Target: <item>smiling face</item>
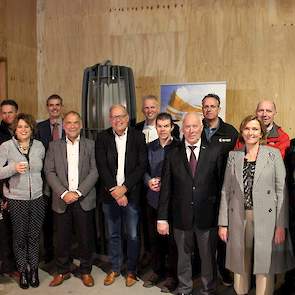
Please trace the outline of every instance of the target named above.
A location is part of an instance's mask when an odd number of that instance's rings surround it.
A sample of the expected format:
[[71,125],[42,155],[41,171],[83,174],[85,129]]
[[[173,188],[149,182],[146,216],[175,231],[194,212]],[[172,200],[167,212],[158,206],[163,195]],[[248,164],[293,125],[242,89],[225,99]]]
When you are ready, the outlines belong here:
[[28,123],[22,119],[19,119],[17,123],[15,131],[15,135],[20,142],[28,141],[30,138],[32,134],[32,130]]
[[262,137],[262,132],[260,124],[258,120],[250,120],[245,126],[242,131],[242,136],[246,145],[252,145],[259,144],[260,141]]
[[110,110],[109,117],[110,123],[112,128],[118,135],[122,135],[128,126],[129,121],[129,117],[127,112],[126,109],[118,105],[119,106],[115,106]]
[[61,116],[62,104],[61,100],[57,98],[52,98],[48,100],[47,104],[47,108],[49,115],[50,119],[56,120],[57,119]]
[[66,135],[72,142],[75,141],[80,134],[81,128],[82,128],[82,124],[81,120],[77,114],[72,113],[68,113],[64,119],[63,128],[64,126],[65,133]]
[[201,116],[196,113],[188,113],[184,118],[182,126],[182,129],[185,140],[191,145],[193,145],[197,143],[201,136],[202,130],[203,130],[203,126]]
[[142,111],[146,119],[146,120],[150,121],[154,121],[156,118],[160,110],[159,103],[155,100],[157,99],[148,98],[143,101]]
[[261,101],[258,105],[256,110],[256,114],[259,119],[267,126],[271,125],[274,121],[274,116],[276,115],[276,111],[274,103],[271,101]]

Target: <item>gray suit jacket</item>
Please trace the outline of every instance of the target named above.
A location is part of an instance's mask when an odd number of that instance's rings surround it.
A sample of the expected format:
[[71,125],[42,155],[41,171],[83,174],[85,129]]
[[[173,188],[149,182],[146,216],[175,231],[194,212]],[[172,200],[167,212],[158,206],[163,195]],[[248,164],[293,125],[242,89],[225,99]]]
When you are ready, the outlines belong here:
[[[67,205],[60,197],[68,188],[68,173],[67,152],[65,139],[62,139],[50,142],[46,156],[44,170],[47,181],[52,190],[52,209],[58,213],[64,213],[66,209]],[[98,178],[98,174],[96,166],[94,147],[94,141],[81,137],[80,136],[79,153],[79,183],[78,190],[82,193],[82,197],[78,198],[83,210],[88,211],[96,207],[96,196],[95,185]]]
[[[257,158],[252,191],[253,201],[254,229],[254,273],[280,273],[289,269],[293,266],[294,260],[292,256],[292,248],[287,230],[286,241],[280,245],[275,245],[273,240],[276,227],[280,226],[288,228],[288,210],[286,186],[285,180],[286,174],[284,164],[279,150],[268,146],[260,146]],[[244,150],[230,151],[222,191],[222,195],[219,213],[219,226],[228,226],[228,235],[226,259],[226,267],[236,273],[244,273],[244,256],[245,220],[244,197],[243,171],[244,159],[245,154]]]

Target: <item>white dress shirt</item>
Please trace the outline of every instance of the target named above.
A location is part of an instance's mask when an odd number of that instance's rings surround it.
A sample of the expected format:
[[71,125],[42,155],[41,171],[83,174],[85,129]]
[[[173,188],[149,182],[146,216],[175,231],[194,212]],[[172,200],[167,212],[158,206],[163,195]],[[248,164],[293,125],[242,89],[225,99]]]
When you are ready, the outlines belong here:
[[61,195],[62,200],[63,199],[66,193],[70,191],[72,191],[77,192],[79,196],[83,196],[82,195],[80,191],[78,191],[79,181],[79,148],[80,136],[78,136],[74,143],[66,137],[67,160],[68,168],[68,182],[69,186],[67,190]]
[[116,146],[118,157],[118,162],[117,173],[116,177],[117,185],[120,186],[125,182],[125,159],[126,149],[127,135],[128,127],[127,127],[124,132],[123,135],[120,136],[114,132],[115,138]]
[[189,144],[185,139],[185,143],[187,158],[189,162],[190,160],[190,156],[192,151],[191,150],[189,147],[190,146],[194,146],[196,147],[193,151],[195,155],[197,161],[198,161],[200,150],[201,143],[201,139],[199,139],[198,142],[192,145],[193,144]]
[[147,143],[149,143],[157,139],[158,139],[158,134],[155,126],[153,125],[147,125],[145,122],[143,129],[143,131],[142,131],[145,135],[146,144]]

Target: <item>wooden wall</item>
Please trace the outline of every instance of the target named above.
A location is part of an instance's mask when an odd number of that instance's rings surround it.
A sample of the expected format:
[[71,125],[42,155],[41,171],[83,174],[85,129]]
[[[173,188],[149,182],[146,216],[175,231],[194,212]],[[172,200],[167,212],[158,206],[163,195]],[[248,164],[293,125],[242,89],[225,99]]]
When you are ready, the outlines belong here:
[[110,59],[116,64],[127,65],[133,68],[135,74],[139,116],[140,120],[140,97],[144,94],[152,93],[159,94],[159,84],[166,83],[212,81],[227,81],[227,120],[237,127],[244,116],[254,111],[258,101],[263,98],[275,99],[279,112],[276,119],[294,138],[295,130],[292,119],[295,108],[293,101],[295,90],[294,72],[295,66],[295,2],[290,0],[114,0],[37,0],[38,57],[38,88],[39,117],[46,117],[45,100],[47,96],[55,92],[64,97],[66,108],[80,110],[81,89],[83,69],[87,66]]
[[15,0],[0,0],[0,59],[4,59],[6,62],[6,72],[7,86],[6,93],[8,97],[16,100],[19,104],[21,111],[30,112],[36,116],[38,112],[37,85],[37,58],[36,19],[36,0],[27,0],[23,1]]

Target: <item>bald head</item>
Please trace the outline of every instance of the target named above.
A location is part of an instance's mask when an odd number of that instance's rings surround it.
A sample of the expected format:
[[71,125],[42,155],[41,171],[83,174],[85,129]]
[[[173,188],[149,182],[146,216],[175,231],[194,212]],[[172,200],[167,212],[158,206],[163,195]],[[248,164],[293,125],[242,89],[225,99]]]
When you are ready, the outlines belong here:
[[197,143],[201,136],[202,131],[203,129],[202,116],[200,113],[192,112],[186,114],[183,120],[182,129],[184,137],[187,142],[192,145]]
[[256,116],[266,125],[264,126],[269,126],[273,124],[274,120],[274,116],[276,115],[276,106],[274,102],[270,100],[263,100],[258,103],[256,110]]

